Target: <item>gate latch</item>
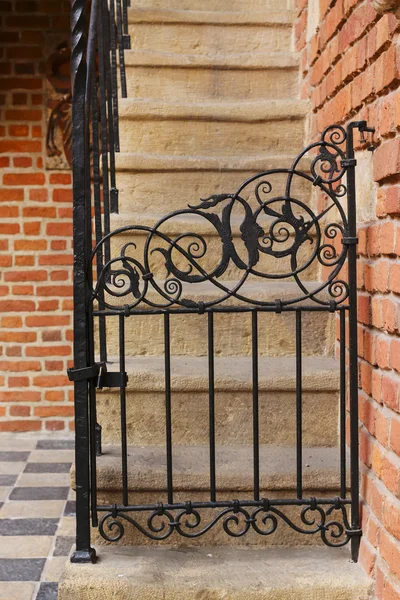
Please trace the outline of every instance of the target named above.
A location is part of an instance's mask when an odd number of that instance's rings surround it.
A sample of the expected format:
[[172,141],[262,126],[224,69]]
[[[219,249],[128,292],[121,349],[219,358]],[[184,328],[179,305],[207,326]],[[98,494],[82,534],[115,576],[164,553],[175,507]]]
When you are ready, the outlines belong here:
[[87,380],[88,381],[97,378],[96,386],[98,389],[102,389],[106,387],[110,388],[126,386],[128,382],[128,378],[127,373],[115,372],[108,372],[105,361],[100,363],[96,363],[88,367],[77,369],[68,369],[67,373],[69,380],[74,382],[77,381]]

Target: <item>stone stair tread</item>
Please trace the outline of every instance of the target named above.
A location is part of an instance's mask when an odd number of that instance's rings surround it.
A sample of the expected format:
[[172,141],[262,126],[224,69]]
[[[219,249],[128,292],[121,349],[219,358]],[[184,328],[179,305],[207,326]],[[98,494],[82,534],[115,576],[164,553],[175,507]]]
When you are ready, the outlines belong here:
[[[253,489],[253,449],[251,445],[218,445],[216,451],[217,493],[248,491]],[[136,492],[153,490],[166,491],[166,456],[165,447],[153,446],[128,446],[128,473],[129,489]],[[210,481],[209,468],[209,446],[189,445],[174,445],[173,453],[174,491],[209,490]],[[310,492],[333,490],[336,495],[339,488],[339,448],[315,447],[303,449],[303,489]],[[260,445],[260,485],[263,490],[287,490],[296,488],[296,449],[292,447],[270,446]],[[97,486],[99,490],[120,490],[122,480],[121,449],[119,445],[105,445],[103,449],[103,455],[97,458]]]
[[[291,155],[263,154],[240,156],[223,156],[219,157],[207,156],[193,156],[165,155],[161,154],[157,155],[145,153],[124,152],[116,154],[116,167],[118,171],[133,171],[140,172],[147,171],[152,172],[169,171],[247,171],[254,170],[255,172],[277,168],[290,168],[296,154]],[[298,168],[303,170],[309,168],[309,161],[305,157],[300,163]]]
[[200,120],[224,122],[260,122],[302,119],[308,114],[308,101],[293,99],[230,101],[215,101],[191,102],[183,101],[167,102],[156,99],[134,99],[128,98],[120,101],[119,110],[120,120],[131,120],[147,119],[156,120]]
[[[171,383],[172,391],[207,391],[209,383],[208,374],[208,362],[207,357],[188,356],[171,356]],[[215,391],[252,390],[252,361],[250,356],[233,356],[225,357],[215,356]],[[129,378],[128,387],[137,390],[161,391],[165,389],[165,381],[164,376],[165,360],[163,356],[139,356],[126,359],[126,371]],[[296,357],[277,357],[259,356],[259,391],[296,390]],[[312,356],[302,358],[303,375],[302,380],[302,391],[337,391],[339,384],[339,377],[338,360],[328,357]],[[110,357],[108,363],[108,370],[118,369],[119,361]]]
[[183,54],[158,51],[150,51],[135,49],[125,51],[125,65],[128,67],[134,66],[167,67],[209,68],[238,69],[242,70],[253,69],[261,70],[279,68],[298,68],[300,59],[298,53],[282,51],[259,53],[233,53],[228,55],[214,54]]
[[276,548],[257,549],[253,548],[201,547],[188,549],[132,547],[112,546],[98,547],[99,564],[67,564],[59,588],[59,600],[95,600],[110,598],[144,600],[189,600],[225,598],[234,600],[366,600],[370,597],[372,583],[359,565],[350,563],[348,549],[318,548]]
[[182,23],[191,24],[254,25],[261,25],[264,27],[271,25],[292,26],[294,18],[294,12],[287,9],[277,10],[254,10],[250,9],[245,11],[233,10],[211,10],[191,9],[181,10],[177,9],[145,8],[133,7],[129,9],[128,15],[129,23],[162,23],[177,24]]

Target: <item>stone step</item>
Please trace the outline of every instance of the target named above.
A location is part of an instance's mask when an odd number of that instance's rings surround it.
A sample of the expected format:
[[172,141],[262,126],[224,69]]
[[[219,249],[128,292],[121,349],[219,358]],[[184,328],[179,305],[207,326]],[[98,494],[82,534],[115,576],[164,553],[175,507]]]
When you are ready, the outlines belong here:
[[[165,447],[130,447],[128,449],[128,504],[134,506],[167,503],[166,456]],[[209,450],[207,446],[175,446],[173,453],[173,482],[175,503],[196,502],[206,502],[210,500]],[[216,484],[218,501],[244,500],[253,499],[253,446],[234,446],[216,447]],[[294,448],[260,446],[260,497],[272,499],[295,498],[297,493],[296,482],[296,453]],[[334,498],[340,495],[339,452],[337,448],[303,448],[303,494],[304,498],[317,497]],[[107,506],[121,503],[122,475],[120,446],[103,446],[103,456],[97,458],[96,467],[97,477],[98,505]],[[288,527],[284,526],[265,538],[250,532],[242,539],[235,540],[239,544],[258,545],[309,544],[322,543],[318,536],[300,535]],[[205,535],[193,540],[172,536],[165,543],[184,545],[216,545],[235,544],[234,539],[226,535],[221,527],[214,527]],[[150,540],[128,525],[120,542],[124,545],[135,545],[148,544]],[[212,519],[215,509],[205,509],[201,511],[205,523]],[[144,526],[150,513],[135,513],[134,518]],[[284,512],[296,521],[300,510],[286,507]],[[95,544],[105,543],[97,529],[92,529]],[[75,489],[75,474],[73,469],[71,475],[73,489]]]
[[165,52],[180,55],[252,54],[290,50],[292,43],[293,12],[285,10],[272,11],[221,11],[156,9],[148,10],[135,7],[129,11],[129,32],[131,36],[131,46],[133,50],[159,52]]
[[299,100],[269,101],[225,102],[182,103],[178,101],[167,103],[155,100],[138,100],[126,99],[120,103],[120,139],[122,152],[138,152],[158,154],[213,156],[228,156],[262,152],[273,154],[287,153],[294,147],[301,148],[303,144],[305,121],[308,104]]
[[97,564],[67,564],[59,586],[59,600],[66,600],[148,600],[215,600],[219,599],[236,600],[368,600],[372,591],[372,584],[359,565],[350,563],[348,549],[316,548],[267,549],[221,548],[210,547],[190,549],[154,548],[137,547],[119,548],[110,546],[97,549],[100,559]]
[[[206,198],[217,193],[234,193],[244,181],[260,172],[271,169],[289,168],[295,157],[295,151],[301,152],[301,144],[290,155],[274,156],[266,155],[250,156],[206,157],[140,154],[136,153],[122,153],[116,155],[117,183],[120,191],[119,198],[119,207],[121,212],[131,212],[140,213],[147,212],[163,214],[179,209],[186,208],[188,204],[197,204],[200,198]],[[292,197],[305,201],[309,204],[315,190],[305,179],[298,177],[293,179]],[[272,187],[273,196],[284,195],[287,176],[283,174],[276,174],[268,177]],[[254,186],[241,192],[244,198],[248,199],[250,195],[254,196]],[[305,158],[301,163],[300,168],[307,171],[310,162]]]
[[[166,9],[171,10],[199,10],[220,12],[223,11],[238,11],[249,12],[249,6],[248,0],[202,0],[201,4],[198,0],[135,0],[135,8],[146,10]],[[276,0],[252,0],[251,7],[251,11],[280,11],[284,9],[290,11],[294,11],[294,4],[292,0],[284,0],[284,2]]]
[[[258,343],[259,355],[268,357],[295,356],[296,350],[295,327],[295,316],[293,312],[284,312],[280,314],[273,312],[265,312],[258,315]],[[227,312],[214,315],[215,356],[245,356],[251,354],[251,314]],[[164,353],[164,332],[163,315],[133,315],[125,321],[125,344],[127,356],[160,355]],[[207,355],[208,315],[191,314],[171,315],[171,347],[173,354],[180,356],[201,357]],[[327,312],[304,312],[302,317],[303,343],[302,351],[305,356],[325,356],[333,354],[335,316]],[[241,291],[248,298],[260,301],[274,303],[277,298],[284,300],[301,297],[300,290],[296,282],[262,281],[246,281]],[[224,292],[209,282],[194,284],[183,284],[182,298],[205,302],[211,302],[223,297]],[[110,316],[107,320],[107,337],[110,356],[118,356],[119,340],[118,319]],[[150,286],[146,297],[154,303],[165,303],[165,299]],[[134,300],[133,296],[129,294],[118,299],[107,297],[114,306],[123,305]],[[238,300],[234,298],[223,301],[225,305],[244,305]],[[229,289],[233,289],[238,280],[221,280]],[[304,282],[310,290],[315,290],[320,284],[316,282]],[[157,285],[162,289],[166,281],[156,281]]]
[[[127,436],[129,444],[149,446],[165,444],[165,391],[164,358],[144,356],[127,360],[126,367],[129,379],[127,389]],[[171,362],[172,421],[172,437],[174,445],[200,445],[208,443],[209,406],[208,401],[208,362],[206,358],[183,357],[173,356]],[[250,357],[236,357],[224,358],[216,357],[215,362],[215,391],[216,439],[217,445],[244,444],[252,443],[253,430],[252,417],[252,367]],[[296,438],[296,367],[294,358],[259,358],[260,444],[294,446]],[[303,361],[303,444],[310,447],[336,447],[338,442],[338,401],[339,373],[338,364],[333,358],[305,357]],[[120,412],[119,389],[100,390],[97,395],[98,420],[103,428],[104,443],[117,444],[120,439]],[[109,371],[118,370],[119,361],[110,360]]]
[[[199,248],[193,246],[193,255],[199,267],[211,274],[223,258],[223,246],[220,234],[217,230],[207,219],[195,214],[189,212],[172,216],[156,229],[172,240],[180,237],[179,245],[186,251],[190,253],[191,243],[200,243]],[[135,243],[127,254],[143,262],[144,249],[149,233],[143,230],[127,231],[111,238],[111,256],[119,256],[122,247],[129,242]],[[315,250],[315,228],[311,228],[309,232],[310,238],[302,244],[297,253],[297,267],[312,262],[301,274],[302,280],[312,281],[318,278],[321,265],[317,259],[312,260]],[[145,213],[111,214],[111,230],[135,226],[143,226],[152,228],[167,216]],[[259,251],[259,259],[255,268],[261,273],[276,274],[292,273],[291,254],[278,258]],[[244,263],[248,264],[249,253],[242,237],[241,227],[244,217],[243,207],[238,202],[230,219],[232,237],[235,249]],[[150,245],[148,254],[150,270],[158,280],[166,277],[165,258],[160,252],[151,253],[154,248],[163,248],[168,251],[171,244],[156,235]],[[260,214],[257,219],[257,223],[264,231],[258,238],[261,247],[268,249],[271,231],[275,231],[272,224],[277,220],[264,214]],[[280,243],[273,242],[273,249],[279,252],[290,249],[295,242],[294,228],[288,226],[289,237]],[[239,281],[244,273],[232,261],[222,277]],[[189,262],[184,254],[174,251],[173,258],[175,266],[183,271],[187,270]],[[211,213],[216,214],[221,218],[222,210],[228,203],[224,202],[219,207],[204,211],[205,214]],[[299,208],[296,216],[303,216],[306,223],[309,219],[307,213]],[[283,202],[279,201],[272,206],[280,212]],[[193,274],[200,273],[193,265]],[[254,202],[252,208],[255,212],[257,208]],[[202,241],[196,236],[201,236]],[[269,282],[263,282],[266,286]]]
[[156,98],[168,101],[175,97],[188,102],[198,102],[219,99],[221,102],[225,100],[271,99],[296,98],[298,93],[299,58],[297,54],[285,52],[277,52],[261,54],[237,55],[179,55],[166,52],[147,52],[130,50],[125,53],[128,98]]

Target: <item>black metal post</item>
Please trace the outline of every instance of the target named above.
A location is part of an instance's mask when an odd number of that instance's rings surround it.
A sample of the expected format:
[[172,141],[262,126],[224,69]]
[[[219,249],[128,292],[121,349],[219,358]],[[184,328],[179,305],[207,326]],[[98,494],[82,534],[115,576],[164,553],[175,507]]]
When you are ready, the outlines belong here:
[[348,276],[349,298],[349,385],[350,407],[350,453],[351,475],[351,527],[352,531],[351,542],[351,552],[353,561],[357,563],[359,551],[361,534],[360,525],[359,486],[359,433],[358,410],[358,354],[357,331],[357,239],[356,199],[355,176],[354,142],[353,135],[354,129],[359,129],[366,126],[365,122],[354,122],[349,124],[347,131],[346,150],[347,172],[348,227],[347,237],[342,241],[348,246]]
[[[72,164],[73,176],[73,218],[74,266],[74,369],[83,369],[88,367],[88,331],[86,266],[87,242],[85,233],[88,219],[86,178],[88,166],[88,158],[85,154],[87,127],[85,111],[85,102],[87,67],[85,58],[86,46],[86,35],[85,0],[71,0],[71,67],[73,98],[73,140],[72,144],[73,158]],[[90,492],[89,475],[90,471],[89,456],[90,449],[89,434],[88,379],[81,379],[74,382],[75,414],[75,432],[76,496],[77,505],[76,518],[76,548],[71,557],[71,561],[80,563],[95,562],[96,556],[95,550],[90,546]]]

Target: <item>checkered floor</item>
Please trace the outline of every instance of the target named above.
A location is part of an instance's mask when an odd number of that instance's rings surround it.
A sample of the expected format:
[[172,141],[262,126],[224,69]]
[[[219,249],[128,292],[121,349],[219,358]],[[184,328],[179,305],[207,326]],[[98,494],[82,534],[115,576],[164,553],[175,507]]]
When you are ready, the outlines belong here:
[[0,600],[56,600],[58,596],[58,581],[74,541],[75,517],[75,506],[74,495],[69,486],[69,472],[73,459],[73,440],[50,437],[42,439],[17,435],[13,436],[0,436]]

